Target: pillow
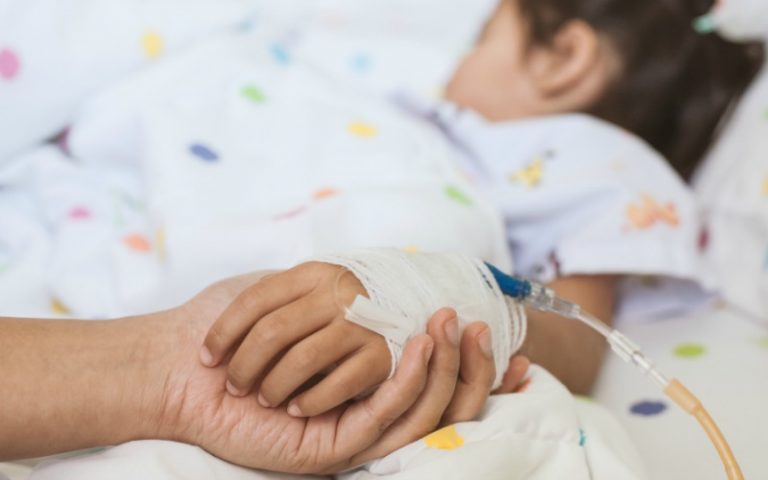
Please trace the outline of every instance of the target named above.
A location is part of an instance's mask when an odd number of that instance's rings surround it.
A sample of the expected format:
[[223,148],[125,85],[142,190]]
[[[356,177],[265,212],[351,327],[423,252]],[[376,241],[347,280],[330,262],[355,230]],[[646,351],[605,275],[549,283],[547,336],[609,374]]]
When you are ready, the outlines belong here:
[[768,231],[768,114],[768,72],[764,72],[739,107],[722,137],[705,162],[694,183],[695,189],[703,206],[709,230],[707,255],[718,272],[726,299],[760,316],[768,315]]

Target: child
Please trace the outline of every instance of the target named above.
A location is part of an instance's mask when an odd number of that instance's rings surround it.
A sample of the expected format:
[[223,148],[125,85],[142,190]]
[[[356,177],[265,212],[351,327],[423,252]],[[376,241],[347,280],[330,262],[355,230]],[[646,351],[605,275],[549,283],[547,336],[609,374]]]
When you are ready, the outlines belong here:
[[[506,0],[501,2],[476,45],[455,73],[446,90],[446,103],[430,114],[432,119],[466,155],[464,169],[493,194],[505,214],[508,237],[518,272],[545,281],[563,297],[570,298],[609,323],[615,314],[618,283],[628,275],[655,275],[691,279],[701,278],[695,255],[700,232],[693,203],[675,174],[637,142],[630,148],[616,147],[629,139],[616,129],[571,112],[585,112],[636,134],[663,154],[681,177],[690,178],[730,105],[740,96],[761,65],[761,47],[728,43],[714,34],[702,35],[692,29],[693,20],[706,12],[713,2],[681,0],[671,2],[614,0]],[[291,401],[288,412],[298,416],[316,415],[379,384],[389,372],[389,356],[381,337],[344,321],[332,292],[341,267],[314,263],[279,274],[243,295],[224,313],[208,335],[200,358],[208,366],[218,365],[228,353],[235,353],[229,365],[228,391],[236,395],[246,395],[260,379],[259,399],[263,406],[280,405],[315,374],[338,364],[329,377]],[[529,336],[523,352],[552,372],[574,392],[588,392],[599,370],[604,350],[601,338],[578,324],[529,312]],[[358,281],[348,275],[341,291],[346,301],[366,292]],[[519,171],[509,171],[513,154],[532,155]],[[520,149],[518,145],[537,135],[543,140],[531,150]],[[547,146],[552,137],[558,151]]]

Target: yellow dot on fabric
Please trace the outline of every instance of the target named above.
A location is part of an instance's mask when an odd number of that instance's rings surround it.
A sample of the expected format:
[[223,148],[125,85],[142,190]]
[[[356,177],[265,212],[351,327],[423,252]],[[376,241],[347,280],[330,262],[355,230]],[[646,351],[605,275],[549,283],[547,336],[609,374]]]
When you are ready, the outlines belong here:
[[768,196],[768,176],[766,176],[763,181],[762,187],[762,191],[763,195]]
[[426,445],[431,448],[445,450],[454,450],[464,445],[464,438],[458,434],[454,425],[451,425],[434,432],[424,438]]
[[155,239],[156,251],[158,258],[163,262],[166,258],[166,247],[165,249],[166,242],[165,229],[162,227],[158,227],[155,233]]
[[138,234],[131,234],[123,237],[123,243],[129,248],[133,250],[138,252],[145,253],[151,251],[151,245],[148,239],[144,235]]
[[509,176],[509,181],[515,183],[520,183],[530,188],[537,187],[542,181],[544,169],[544,159],[539,158],[523,168]]
[[362,138],[372,138],[377,137],[378,133],[377,129],[373,126],[369,124],[362,122],[353,122],[348,125],[348,131],[353,135]]
[[676,347],[673,352],[675,356],[679,358],[690,359],[696,358],[700,357],[706,353],[706,349],[703,345],[692,343],[688,343],[686,344],[682,344]]
[[758,344],[763,348],[767,350],[768,350],[768,336],[767,336],[758,340]]
[[163,52],[164,47],[164,43],[162,37],[158,33],[154,32],[148,32],[143,35],[142,40],[142,44],[143,50],[146,56],[150,58],[156,58],[160,56]]
[[402,250],[408,253],[418,253],[420,250],[418,246],[414,245],[409,245],[405,247]]
[[62,315],[68,315],[72,313],[60,300],[56,298],[52,298],[50,306],[51,311],[55,314]]

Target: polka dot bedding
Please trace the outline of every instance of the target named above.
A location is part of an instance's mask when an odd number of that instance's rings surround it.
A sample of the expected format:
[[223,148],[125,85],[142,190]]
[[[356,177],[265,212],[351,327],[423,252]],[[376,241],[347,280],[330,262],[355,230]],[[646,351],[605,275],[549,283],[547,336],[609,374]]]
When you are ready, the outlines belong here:
[[[331,54],[328,30],[314,33],[310,41],[301,42],[301,28],[262,32],[266,15],[260,2],[242,2],[168,1],[137,3],[80,0],[68,13],[57,9],[53,2],[0,2],[0,109],[0,130],[0,199],[0,224],[6,233],[0,246],[0,276],[13,270],[14,279],[3,292],[20,304],[34,306],[25,313],[65,317],[86,310],[93,318],[126,313],[127,302],[139,308],[179,302],[209,279],[246,270],[249,264],[264,268],[285,266],[314,252],[301,242],[276,248],[263,242],[264,235],[312,239],[313,245],[329,249],[340,244],[310,228],[338,211],[355,212],[349,193],[367,187],[335,181],[342,176],[324,175],[317,144],[308,149],[299,131],[304,128],[321,129],[332,142],[350,143],[341,169],[354,171],[360,155],[394,136],[410,138],[415,124],[401,124],[385,112],[372,118],[361,107],[371,93],[392,92],[394,74],[382,73],[404,64],[374,55],[377,38],[367,38]],[[667,371],[685,379],[710,406],[742,460],[747,478],[768,478],[758,441],[768,428],[763,406],[768,398],[763,368],[768,365],[767,331],[731,307],[689,318],[628,326],[629,331]],[[652,478],[721,479],[716,457],[695,426],[632,371],[610,360],[592,400],[607,405],[629,432]],[[727,168],[721,158],[757,159],[766,135],[734,135],[713,153],[710,170],[701,174],[699,186],[703,199],[725,199],[711,209],[716,213],[741,205],[750,217],[735,228],[731,216],[713,216],[708,242],[713,256],[726,250],[724,237],[744,232],[739,245],[749,245],[731,267],[730,301],[765,319],[764,293],[754,295],[743,279],[745,261],[762,283],[768,267],[768,239],[748,226],[764,220],[762,200],[768,198],[768,171],[762,173],[764,157]],[[473,253],[508,263],[505,247],[478,239],[499,236],[492,211],[463,172],[447,169],[435,158],[448,153],[429,151],[416,164],[398,165],[406,178],[394,176],[394,168],[376,171],[376,182],[418,184],[424,205],[448,205],[444,219],[427,207],[412,218],[434,217],[432,228],[456,236],[457,243],[477,246]],[[317,85],[301,87],[302,99],[339,110],[331,120],[310,117],[286,131],[291,141],[273,155],[302,154],[306,160],[300,166],[258,161],[259,149],[237,151],[246,173],[223,195],[215,172],[234,160],[231,147],[273,135],[290,121],[276,113],[265,122],[259,110],[290,99],[299,88],[291,82],[291,69],[307,68],[305,62],[330,64],[334,73],[348,79],[353,100],[340,102]],[[606,441],[599,432],[606,431],[589,400],[576,401],[590,422],[557,423],[568,455],[582,455]],[[413,444],[412,455],[463,455],[471,444],[468,426],[448,426]],[[672,227],[678,221],[674,208],[653,198],[639,198],[625,210],[631,228]],[[537,189],[552,156],[546,151],[506,179],[520,189]],[[434,94],[452,61],[447,54],[413,78],[407,88]],[[172,83],[174,93],[163,99],[153,87],[183,78],[202,78],[201,70],[228,85],[216,95],[204,97],[195,82]],[[30,177],[40,185],[67,185],[46,190],[45,222],[29,221],[40,213],[31,196],[7,187]],[[74,242],[90,255],[89,264],[111,262],[119,272],[96,273],[76,258],[60,258],[52,266],[43,261]],[[184,284],[193,275],[181,268],[174,271],[177,290],[148,298],[170,266],[186,264],[206,270],[205,280]],[[82,33],[59,47],[68,53],[49,54],[56,36],[29,42],[32,21],[45,33],[63,26]],[[259,221],[231,230],[236,241],[217,238],[206,249],[184,238],[208,238],[213,217],[217,228],[228,228],[254,212]],[[224,264],[200,263],[210,249],[237,249],[246,244],[260,254]],[[411,236],[399,247],[417,252],[430,242],[416,221],[400,224]],[[396,195],[382,194],[376,201],[404,219],[415,207]],[[350,24],[350,17],[324,6],[316,12],[330,31]],[[768,124],[765,104],[742,108],[741,115],[754,125]],[[263,58],[260,70],[226,69],[226,58]],[[555,384],[538,372],[520,391],[534,394]],[[727,194],[715,198],[712,178],[735,171]],[[406,30],[424,23],[392,14],[387,27]],[[105,288],[118,278],[135,278],[117,298]],[[55,86],[28,81],[34,78],[58,78],[61,71],[72,75]],[[291,16],[302,2],[286,1],[275,15]],[[56,245],[40,239],[52,228],[61,229]],[[428,44],[406,64],[412,65],[436,48]],[[71,284],[104,302],[87,304]],[[170,76],[156,67],[181,58]],[[187,113],[183,130],[171,124],[179,112]],[[95,25],[112,25],[120,24],[107,35]],[[251,39],[243,46],[232,39],[242,34]],[[137,168],[139,161],[143,177],[124,174]],[[99,172],[84,172],[80,165],[96,166]],[[148,158],[136,145],[152,146]],[[750,98],[765,98],[759,85]],[[152,106],[136,100],[145,95],[153,100]],[[369,240],[364,234],[345,245]],[[278,199],[265,208],[264,196]],[[414,138],[409,148],[425,148]],[[607,428],[617,439],[621,429]],[[54,139],[38,150],[29,148]],[[278,185],[266,180],[287,179]]]

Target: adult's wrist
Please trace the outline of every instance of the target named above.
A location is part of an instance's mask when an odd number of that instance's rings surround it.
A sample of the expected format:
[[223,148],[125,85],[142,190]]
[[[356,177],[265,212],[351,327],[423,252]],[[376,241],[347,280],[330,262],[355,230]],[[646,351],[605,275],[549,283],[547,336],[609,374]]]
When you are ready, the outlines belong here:
[[171,343],[172,327],[158,315],[107,321],[72,321],[56,320],[0,319],[0,375],[6,384],[13,386],[13,393],[6,397],[0,410],[0,459],[34,457],[91,447],[116,444],[131,440],[166,435],[168,425],[162,423],[164,382],[169,378],[172,366]]
[[186,416],[189,379],[198,367],[196,353],[200,342],[197,338],[203,335],[194,324],[186,320],[177,309],[119,320],[131,331],[128,347],[133,353],[136,362],[125,372],[128,377],[121,390],[126,401],[121,415],[132,436],[122,441],[142,439],[162,439],[194,443],[196,434],[189,429],[195,424]]

